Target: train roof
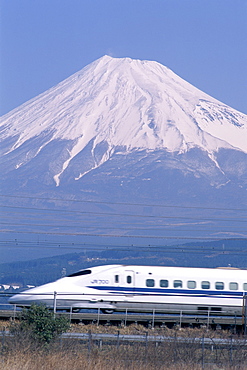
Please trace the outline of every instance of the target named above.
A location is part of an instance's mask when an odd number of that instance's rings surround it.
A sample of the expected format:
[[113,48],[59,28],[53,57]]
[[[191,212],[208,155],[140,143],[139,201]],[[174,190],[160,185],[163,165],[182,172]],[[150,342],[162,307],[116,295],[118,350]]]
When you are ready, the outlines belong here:
[[188,267],[168,266],[146,265],[135,265],[115,264],[113,265],[106,265],[96,266],[91,268],[94,272],[99,271],[104,271],[119,268],[123,268],[126,270],[132,270],[142,272],[151,272],[151,273],[164,271],[164,269],[169,273],[178,273],[178,271],[183,274],[181,275],[190,276],[194,274],[198,276],[203,275],[208,275],[212,274],[215,276],[219,275],[224,276],[230,275],[231,276],[243,276],[243,272],[247,274],[247,270],[234,268],[229,266],[224,267],[210,268]]
[[103,265],[91,267],[84,269],[78,271],[71,275],[70,276],[82,275],[83,271],[91,273],[99,273],[104,272],[108,273],[111,270],[116,270],[122,268],[127,271],[133,271],[137,273],[147,273],[151,275],[156,274],[171,276],[176,276],[186,278],[191,278],[195,277],[200,278],[216,278],[233,279],[244,278],[247,274],[247,270],[242,269],[238,269],[230,267],[209,268],[189,267],[168,266],[142,265],[133,265],[115,264],[110,265]]

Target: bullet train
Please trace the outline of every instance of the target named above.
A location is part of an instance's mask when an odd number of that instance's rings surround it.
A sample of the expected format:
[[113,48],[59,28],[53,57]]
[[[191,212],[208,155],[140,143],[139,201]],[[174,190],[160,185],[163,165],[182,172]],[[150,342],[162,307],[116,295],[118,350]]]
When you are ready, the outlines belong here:
[[106,313],[118,311],[149,312],[174,312],[181,311],[189,313],[205,314],[205,312],[217,315],[242,315],[243,299],[247,292],[247,270],[220,268],[198,268],[120,265],[103,265],[79,271],[56,281],[24,291],[11,297],[8,302],[25,308],[35,303],[45,303],[48,307],[58,310],[69,310],[74,311],[82,309],[91,309],[96,308]]

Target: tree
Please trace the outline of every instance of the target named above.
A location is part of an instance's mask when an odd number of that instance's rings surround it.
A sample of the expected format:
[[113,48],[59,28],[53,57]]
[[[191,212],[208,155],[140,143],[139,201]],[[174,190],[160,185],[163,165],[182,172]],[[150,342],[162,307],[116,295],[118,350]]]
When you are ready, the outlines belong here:
[[54,314],[44,305],[40,305],[34,304],[28,309],[23,309],[21,317],[20,328],[20,332],[29,332],[30,336],[42,344],[48,344],[56,338],[60,334],[67,331],[70,326],[68,319],[64,317],[54,317]]

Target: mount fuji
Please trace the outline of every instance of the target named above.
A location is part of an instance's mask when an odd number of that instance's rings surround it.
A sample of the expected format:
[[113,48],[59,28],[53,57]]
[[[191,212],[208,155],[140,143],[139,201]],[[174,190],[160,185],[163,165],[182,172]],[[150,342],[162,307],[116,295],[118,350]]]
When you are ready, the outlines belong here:
[[188,206],[237,208],[246,207],[247,165],[247,116],[220,102],[188,83],[166,67],[156,62],[104,56],[52,88],[3,116],[0,121],[1,159],[1,188],[3,194],[22,195],[50,198],[137,203]]

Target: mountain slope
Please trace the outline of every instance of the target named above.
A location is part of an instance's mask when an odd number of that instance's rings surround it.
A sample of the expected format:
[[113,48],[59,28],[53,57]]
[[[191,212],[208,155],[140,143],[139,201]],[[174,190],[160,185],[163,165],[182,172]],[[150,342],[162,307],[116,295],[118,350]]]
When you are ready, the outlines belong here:
[[[35,163],[37,158],[50,151],[51,155],[49,163],[49,184],[52,180],[58,187],[63,176],[69,167],[76,181],[108,160],[116,153],[128,154],[134,151],[146,150],[150,151],[163,150],[169,153],[184,154],[194,147],[206,152],[210,159],[221,170],[216,158],[218,151],[222,148],[236,150],[247,153],[247,116],[217,101],[180,78],[167,68],[156,62],[133,60],[129,58],[118,59],[104,56],[51,89],[4,116],[1,121],[2,158],[5,163],[4,172],[13,171],[17,173],[31,162]],[[82,156],[84,157],[80,166],[78,158]],[[75,161],[77,165],[72,168]]]
[[20,245],[28,245],[38,238],[37,245],[39,249],[40,238],[45,238],[44,245],[59,245],[66,239],[69,246],[66,252],[74,245],[68,238],[84,243],[89,240],[95,244],[95,236],[104,236],[111,246],[118,245],[119,238],[127,238],[128,244],[142,243],[160,245],[179,239],[180,242],[196,238],[247,238],[244,214],[247,204],[247,116],[223,104],[189,84],[167,68],[156,62],[104,56],[59,84],[2,117],[0,125],[0,156],[2,216],[2,230],[7,240],[12,240],[11,248],[16,248]]

